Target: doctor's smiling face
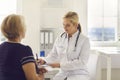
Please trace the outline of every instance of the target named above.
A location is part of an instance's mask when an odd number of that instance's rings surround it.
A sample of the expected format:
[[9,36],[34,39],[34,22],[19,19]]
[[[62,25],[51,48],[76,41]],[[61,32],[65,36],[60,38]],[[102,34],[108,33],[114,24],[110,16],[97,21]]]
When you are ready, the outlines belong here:
[[78,24],[75,24],[71,22],[72,21],[66,18],[65,19],[64,17],[63,22],[64,29],[71,37],[73,33],[74,34],[77,30],[77,28]]

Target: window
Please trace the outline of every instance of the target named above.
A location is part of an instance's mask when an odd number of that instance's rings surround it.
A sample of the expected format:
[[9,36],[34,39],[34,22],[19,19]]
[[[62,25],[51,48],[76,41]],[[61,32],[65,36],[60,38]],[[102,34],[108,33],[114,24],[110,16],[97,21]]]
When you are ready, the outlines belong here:
[[[10,14],[15,14],[17,10],[17,0],[0,0],[0,25],[1,23],[6,16]],[[5,39],[1,33],[0,31],[0,41],[4,41]]]
[[116,36],[118,24],[118,7],[117,3],[118,4],[117,0],[88,0],[88,35],[91,41],[116,41],[117,39],[117,34]]

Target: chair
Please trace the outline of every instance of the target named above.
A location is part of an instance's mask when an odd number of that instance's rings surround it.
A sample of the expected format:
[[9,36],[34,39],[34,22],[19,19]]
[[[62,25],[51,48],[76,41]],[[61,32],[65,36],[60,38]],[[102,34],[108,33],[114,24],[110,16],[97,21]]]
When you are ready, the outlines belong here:
[[87,64],[87,68],[89,72],[90,76],[90,80],[97,80],[97,75],[98,71],[97,73],[98,68],[97,70],[98,66],[99,54],[97,51],[93,50],[91,50],[90,53],[89,59]]

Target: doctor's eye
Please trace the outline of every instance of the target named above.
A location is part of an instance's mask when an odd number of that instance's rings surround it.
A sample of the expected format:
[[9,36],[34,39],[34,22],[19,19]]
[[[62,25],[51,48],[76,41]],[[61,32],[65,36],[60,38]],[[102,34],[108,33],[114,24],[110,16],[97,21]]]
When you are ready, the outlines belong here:
[[70,24],[65,24],[67,25],[63,24],[64,28],[67,28],[71,26]]

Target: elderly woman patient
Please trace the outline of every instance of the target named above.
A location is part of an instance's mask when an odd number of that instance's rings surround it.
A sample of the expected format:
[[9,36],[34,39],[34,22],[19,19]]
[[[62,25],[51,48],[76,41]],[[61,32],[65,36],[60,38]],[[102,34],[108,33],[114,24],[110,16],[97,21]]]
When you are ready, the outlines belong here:
[[[8,15],[3,21],[1,25],[1,31],[3,34],[7,39],[8,40],[0,44],[0,80],[43,80],[44,77],[43,74],[45,71],[46,70],[39,70],[37,69],[35,59],[34,59],[32,51],[30,47],[22,44],[20,43],[21,41],[25,36],[25,26],[24,19],[21,15],[11,14],[13,15]],[[41,71],[41,72],[39,75],[38,73]]]

